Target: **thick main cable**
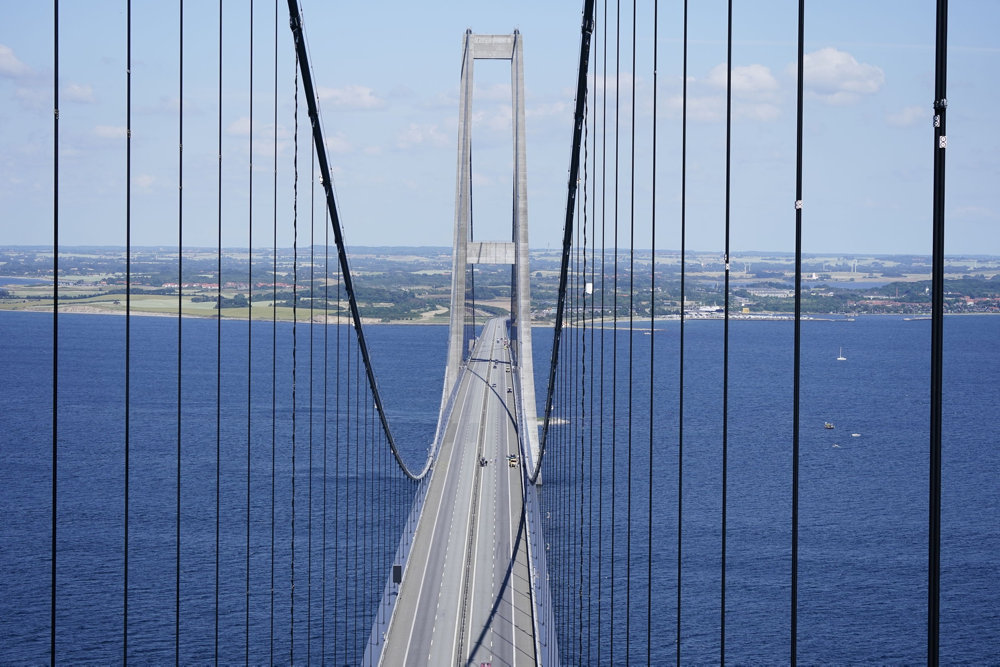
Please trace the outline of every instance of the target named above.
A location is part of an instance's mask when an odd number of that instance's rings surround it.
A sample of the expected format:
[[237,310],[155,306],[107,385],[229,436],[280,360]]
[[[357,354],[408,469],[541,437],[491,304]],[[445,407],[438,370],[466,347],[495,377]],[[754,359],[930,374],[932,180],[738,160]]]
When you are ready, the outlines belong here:
[[552,406],[553,382],[557,363],[564,316],[569,256],[572,245],[573,223],[580,158],[580,146],[582,138],[584,104],[586,100],[587,80],[591,37],[593,30],[594,0],[585,0],[581,31],[580,60],[578,74],[574,122],[574,128],[568,186],[558,298],[545,410],[538,458],[528,480],[532,485],[537,482],[544,456]]
[[430,451],[423,467],[419,473],[412,472],[401,457],[390,428],[372,366],[356,298],[352,275],[349,268],[339,212],[334,197],[331,174],[318,111],[317,95],[313,83],[303,31],[301,14],[297,0],[288,0],[291,27],[298,66],[301,71],[303,90],[308,106],[312,129],[312,137],[317,153],[330,221],[334,233],[343,280],[355,329],[357,333],[359,350],[364,362],[368,382],[383,429],[397,463],[405,475],[412,480],[418,481],[426,475],[432,465],[434,452]]

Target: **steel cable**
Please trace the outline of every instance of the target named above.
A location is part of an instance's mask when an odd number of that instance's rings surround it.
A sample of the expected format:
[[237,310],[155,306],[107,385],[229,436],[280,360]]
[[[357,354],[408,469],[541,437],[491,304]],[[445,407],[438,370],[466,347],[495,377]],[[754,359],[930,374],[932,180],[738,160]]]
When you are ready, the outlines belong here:
[[657,100],[658,33],[658,1],[654,0],[653,23],[653,86],[652,127],[651,203],[651,256],[650,283],[650,332],[649,389],[649,434],[648,471],[647,552],[646,658],[647,665],[651,664],[652,606],[653,554],[652,550],[653,536],[653,481],[655,477],[653,473],[654,461],[654,422],[655,394],[654,390],[655,368],[655,305],[656,284],[655,280],[656,262],[656,212]]
[[725,663],[726,588],[728,459],[729,336],[730,270],[731,148],[732,92],[732,0],[728,1],[727,38],[726,126],[725,207],[724,295],[723,381],[722,426],[721,539],[720,608],[720,665]]
[[[612,565],[616,564],[617,508],[618,504],[617,491],[617,417],[618,395],[617,389],[618,313],[618,290],[619,220],[618,194],[619,190],[619,146],[620,74],[621,2],[617,0],[616,4],[615,105],[614,149],[614,180],[613,197],[614,215],[613,250],[614,254],[613,265],[614,276],[612,282],[613,297],[611,389],[612,393],[611,440],[611,535],[610,558]],[[611,576],[610,599],[610,663],[615,664],[615,613],[616,609],[615,588],[616,579],[613,567]]]
[[182,430],[182,352],[183,348],[182,333],[183,263],[183,79],[183,14],[184,2],[180,0],[179,5],[179,74],[178,79],[179,93],[178,116],[178,287],[177,310],[177,398],[176,468],[175,549],[175,615],[174,622],[175,664],[179,665],[180,631],[181,551],[181,456]]
[[[252,358],[253,340],[252,336],[253,274],[253,237],[252,233],[253,207],[253,74],[254,67],[253,48],[253,0],[250,0],[249,51],[249,81],[248,102],[250,134],[248,141],[249,164],[248,169],[248,217],[247,221],[248,259],[248,293],[247,340],[247,413],[246,432],[247,438],[246,461],[246,497],[247,501],[245,535],[244,646],[245,665],[249,666],[250,607],[251,500],[252,387]],[[221,164],[221,140],[222,123],[220,98],[220,166]],[[222,38],[221,33],[222,0],[220,0],[220,43]],[[221,86],[221,66],[220,68],[220,88]],[[220,45],[220,64],[222,54]]]
[[131,0],[127,0],[126,5],[126,168],[125,188],[126,196],[126,295],[124,391],[125,395],[124,418],[124,506],[123,511],[124,523],[123,546],[123,611],[122,620],[123,630],[122,663],[127,666],[128,658],[129,580],[129,546],[130,542],[129,525],[130,510],[129,505],[130,496],[131,410],[130,400],[131,396],[131,242],[131,102],[132,95],[131,82],[131,41],[132,25]]
[[632,500],[633,496],[632,473],[633,445],[633,418],[634,312],[635,216],[635,95],[634,74],[636,70],[637,2],[633,0],[632,33],[632,63],[630,141],[630,200],[629,204],[630,220],[629,271],[629,324],[628,355],[627,430],[627,482],[626,523],[626,617],[625,627],[626,649],[626,664],[630,663],[631,653],[631,624],[632,610],[631,599],[632,579],[631,575],[632,553]]
[[276,486],[276,445],[277,389],[276,385],[277,369],[277,257],[278,253],[277,238],[278,176],[278,0],[275,0],[274,15],[273,90],[273,143],[272,147],[273,165],[273,211],[272,282],[272,299],[271,303],[272,321],[272,344],[271,357],[272,361],[271,386],[271,452],[270,517],[270,575],[269,618],[269,663],[274,664],[274,613],[275,591],[275,540]]
[[54,100],[53,131],[53,308],[52,331],[52,390],[51,501],[50,586],[50,664],[56,665],[57,556],[58,492],[58,393],[59,299],[59,160],[59,44],[59,1],[54,0],[53,33],[53,96]]
[[796,123],[796,189],[795,212],[795,284],[793,364],[792,487],[790,606],[790,664],[794,667],[797,662],[797,618],[798,596],[799,495],[800,398],[801,334],[802,192],[804,53],[804,0],[800,0],[798,10]]
[[214,601],[214,664],[219,665],[219,599],[220,577],[221,495],[221,407],[222,395],[221,382],[222,330],[221,324],[222,314],[222,152],[222,94],[223,72],[222,49],[223,23],[222,4],[220,0],[219,6],[218,65],[217,107],[218,112],[217,135],[217,258],[216,315],[216,386],[215,460],[216,468],[215,493],[215,536]]
[[929,453],[928,564],[927,662],[935,667],[939,661],[940,597],[940,563],[942,472],[943,333],[945,258],[945,179],[947,89],[947,40],[948,0],[936,0],[935,94],[932,224],[932,273],[931,372],[930,413],[929,421],[930,439]]
[[298,123],[299,77],[298,60],[296,55],[294,74],[293,150],[293,194],[292,201],[293,211],[292,216],[293,238],[292,326],[291,406],[291,480],[290,503],[291,507],[290,526],[291,531],[290,542],[290,589],[289,664],[294,665],[295,643],[294,639],[295,623],[295,566],[296,508],[295,504],[296,486],[297,409],[297,317],[298,295],[298,136],[299,132]]
[[684,375],[686,276],[686,205],[687,127],[688,37],[688,1],[684,0],[683,13],[683,41],[681,135],[681,194],[680,227],[681,264],[680,279],[680,306],[678,390],[678,449],[677,468],[678,472],[677,493],[677,551],[676,574],[676,629],[675,634],[676,664],[681,665],[682,576],[683,516],[683,471]]

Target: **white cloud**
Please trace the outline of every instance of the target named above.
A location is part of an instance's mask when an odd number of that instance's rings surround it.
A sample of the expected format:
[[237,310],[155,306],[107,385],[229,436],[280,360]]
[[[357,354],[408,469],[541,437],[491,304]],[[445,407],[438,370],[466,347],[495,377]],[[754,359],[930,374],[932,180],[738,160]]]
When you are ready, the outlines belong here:
[[20,77],[30,73],[30,68],[18,59],[11,48],[0,43],[0,75],[12,78]]
[[234,136],[249,136],[251,131],[250,120],[248,116],[243,116],[231,122],[226,129],[226,134]]
[[82,103],[94,103],[95,101],[93,90],[90,85],[71,83],[64,88],[63,93],[64,99],[68,101]]
[[340,88],[319,87],[318,96],[321,101],[328,102],[334,109],[374,109],[384,107],[386,102],[376,95],[371,88],[358,85],[353,85]]
[[561,101],[542,104],[526,106],[525,113],[526,118],[544,118],[548,117],[571,118],[574,110],[568,102]]
[[341,132],[336,133],[326,137],[325,142],[327,147],[332,153],[341,154],[353,152],[354,148],[352,144],[347,139],[345,135]]
[[[687,111],[688,119],[699,122],[717,122],[725,119],[725,98],[721,96],[691,96],[689,93],[687,101]],[[682,109],[683,97],[675,94],[668,99],[667,106],[672,110],[680,113]]]
[[125,138],[127,135],[127,128],[124,126],[113,126],[99,125],[94,128],[93,132],[97,137],[109,139],[116,139]]
[[909,106],[896,113],[887,115],[887,122],[892,125],[899,126],[911,126],[922,120],[929,120],[933,114],[929,108],[917,106]]
[[[885,82],[885,75],[882,69],[874,65],[859,62],[850,54],[832,47],[827,47],[804,56],[804,85],[809,92],[828,104],[839,105],[854,103],[863,95],[878,92]],[[796,65],[789,65],[789,73],[796,74]]]
[[[733,117],[759,121],[771,121],[780,116],[780,84],[768,67],[758,64],[744,65],[732,68]],[[712,68],[704,78],[689,77],[688,84],[687,113],[690,120],[697,122],[714,123],[724,121],[726,117],[726,99],[724,94],[727,84],[728,67],[725,62]],[[678,116],[682,109],[683,97],[675,93],[666,98],[666,111],[673,116]]]
[[977,205],[969,205],[967,206],[961,206],[954,209],[950,212],[953,217],[957,219],[972,220],[986,220],[997,217],[996,213],[992,210],[986,207]]
[[140,174],[134,178],[134,184],[138,186],[141,190],[149,190],[155,180],[154,177],[148,174]]
[[[760,98],[771,97],[778,90],[779,85],[777,80],[766,66],[757,64],[742,66],[735,66],[732,70],[732,90],[734,95],[749,98]],[[706,79],[706,83],[720,89],[725,89],[727,84],[727,63],[721,63],[713,68],[709,73]]]
[[400,149],[407,149],[419,146],[426,145],[436,147],[444,147],[448,145],[448,141],[444,133],[434,124],[424,124],[410,123],[408,127],[402,131],[397,135],[396,146]]
[[774,104],[763,102],[739,102],[734,104],[733,110],[734,116],[753,120],[764,121],[768,121],[776,119],[780,114],[780,109]]
[[15,92],[15,96],[24,108],[32,110],[52,109],[53,100],[51,88],[41,87],[18,87]]
[[509,104],[512,97],[511,87],[510,84],[498,83],[490,85],[476,86],[473,94],[475,101],[505,101]]
[[621,72],[616,75],[601,76],[593,72],[590,76],[592,83],[592,89],[606,94],[610,100],[615,96],[616,85],[618,88],[618,93],[619,97],[629,94],[636,83],[636,79],[632,72]]
[[488,109],[475,111],[472,115],[473,128],[483,128],[492,131],[510,132],[512,125],[512,108],[508,105],[501,105]]

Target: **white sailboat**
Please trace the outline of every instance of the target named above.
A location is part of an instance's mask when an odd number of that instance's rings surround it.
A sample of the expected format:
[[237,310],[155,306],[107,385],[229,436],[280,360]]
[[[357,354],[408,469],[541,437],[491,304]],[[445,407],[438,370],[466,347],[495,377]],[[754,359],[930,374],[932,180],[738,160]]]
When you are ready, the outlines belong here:
[[846,358],[847,357],[843,356],[842,348],[841,346],[839,354],[837,358],[838,361],[846,361]]

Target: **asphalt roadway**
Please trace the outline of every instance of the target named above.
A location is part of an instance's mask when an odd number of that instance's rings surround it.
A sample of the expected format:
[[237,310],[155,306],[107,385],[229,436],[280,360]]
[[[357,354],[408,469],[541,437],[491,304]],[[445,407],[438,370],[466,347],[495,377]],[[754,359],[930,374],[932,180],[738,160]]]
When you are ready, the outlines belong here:
[[[523,474],[517,442],[512,368],[502,319],[488,321],[475,347],[458,390],[455,405],[443,439],[387,633],[381,665],[530,665],[536,662],[523,501]],[[508,454],[518,457],[514,464],[508,461]]]

